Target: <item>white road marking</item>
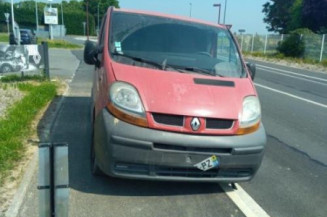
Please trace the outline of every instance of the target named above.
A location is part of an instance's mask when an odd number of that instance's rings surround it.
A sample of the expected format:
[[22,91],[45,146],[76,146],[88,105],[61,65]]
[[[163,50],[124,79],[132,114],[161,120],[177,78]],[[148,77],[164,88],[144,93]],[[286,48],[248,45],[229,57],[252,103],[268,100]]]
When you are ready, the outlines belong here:
[[264,68],[273,70],[282,72],[295,75],[304,77],[313,79],[321,81],[326,81],[327,83],[327,79],[320,78],[312,76],[302,74],[293,72],[286,70],[278,69],[262,65],[258,64],[257,65],[257,66],[262,67]]
[[250,217],[269,217],[269,216],[265,210],[261,207],[256,202],[240,185],[236,184],[237,190],[234,190],[232,187],[225,183],[221,183],[220,185],[227,195],[234,203],[242,211],[245,216]]
[[[273,73],[278,74],[285,76],[294,78],[307,81],[314,83],[320,84],[323,85],[327,85],[327,83],[323,83],[319,81],[309,80],[311,79],[295,76],[279,72],[272,71],[264,68],[258,67],[258,69]],[[296,72],[295,74],[297,74]]]
[[272,91],[278,93],[291,97],[296,99],[310,103],[324,108],[327,108],[327,105],[320,103],[310,100],[304,98],[285,92],[271,88],[257,83],[255,83],[256,86]]

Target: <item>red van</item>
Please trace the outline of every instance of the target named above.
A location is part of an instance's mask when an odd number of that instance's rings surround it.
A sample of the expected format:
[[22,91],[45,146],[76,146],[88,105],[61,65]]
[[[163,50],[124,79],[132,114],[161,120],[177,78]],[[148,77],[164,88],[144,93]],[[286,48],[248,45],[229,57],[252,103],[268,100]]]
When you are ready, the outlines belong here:
[[265,130],[261,122],[261,111],[258,96],[252,81],[255,74],[255,65],[245,63],[242,57],[236,41],[228,27],[193,19],[147,12],[118,9],[110,7],[103,19],[97,45],[87,40],[84,52],[84,61],[95,66],[94,81],[92,91],[92,113],[93,141],[91,149],[92,174],[105,174],[116,177],[156,180],[195,181],[215,182],[219,181],[234,182],[248,181],[255,175],[262,161],[266,140]]

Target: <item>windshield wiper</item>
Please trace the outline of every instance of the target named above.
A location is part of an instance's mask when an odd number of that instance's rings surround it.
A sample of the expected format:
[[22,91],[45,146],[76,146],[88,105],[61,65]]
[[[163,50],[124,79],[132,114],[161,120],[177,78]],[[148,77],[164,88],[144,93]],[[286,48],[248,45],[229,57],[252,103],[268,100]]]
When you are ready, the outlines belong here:
[[114,51],[113,55],[125,57],[131,59],[135,61],[144,63],[149,64],[158,68],[159,69],[166,71],[167,70],[174,70],[180,72],[184,72],[184,71],[171,65],[167,64],[167,60],[166,59],[162,62],[164,63],[160,63],[150,60],[139,57],[134,56],[126,54],[115,52]]
[[145,63],[156,67],[160,69],[163,69],[164,68],[163,65],[154,61],[146,59],[143,58],[130,55],[116,52],[114,52],[113,55],[125,57],[133,60],[137,62]]
[[133,60],[139,62],[149,64],[158,68],[158,69],[165,70],[170,69],[183,73],[185,73],[185,71],[190,71],[203,74],[208,75],[223,77],[222,75],[218,75],[214,72],[209,70],[195,67],[188,67],[174,66],[167,64],[167,62],[165,59],[162,64],[157,62],[139,57],[133,56],[132,55],[115,52],[114,51],[113,55],[125,57]]

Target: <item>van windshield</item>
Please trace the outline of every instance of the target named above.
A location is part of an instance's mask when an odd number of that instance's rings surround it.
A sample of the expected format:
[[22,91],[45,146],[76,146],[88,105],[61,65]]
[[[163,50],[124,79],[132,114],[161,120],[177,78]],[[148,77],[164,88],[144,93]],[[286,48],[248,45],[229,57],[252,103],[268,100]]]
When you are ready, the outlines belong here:
[[244,77],[244,71],[238,50],[233,39],[228,31],[222,28],[198,23],[163,17],[132,13],[122,12],[114,12],[111,18],[109,48],[110,54],[115,61],[144,67],[156,68],[181,72],[188,72],[205,74],[224,77]]

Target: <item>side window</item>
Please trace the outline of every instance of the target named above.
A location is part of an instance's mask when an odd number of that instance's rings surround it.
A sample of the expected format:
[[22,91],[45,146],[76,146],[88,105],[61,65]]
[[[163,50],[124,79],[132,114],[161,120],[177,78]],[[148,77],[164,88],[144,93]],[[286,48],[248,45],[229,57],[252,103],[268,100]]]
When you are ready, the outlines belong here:
[[228,62],[230,57],[231,47],[231,43],[229,38],[225,32],[220,32],[218,33],[217,44],[217,59],[221,60],[222,61]]
[[105,23],[107,17],[107,13],[106,15],[105,13],[102,19],[100,30],[99,41],[99,45],[103,45],[104,44],[104,40],[105,32],[104,34],[105,25],[106,21]]

